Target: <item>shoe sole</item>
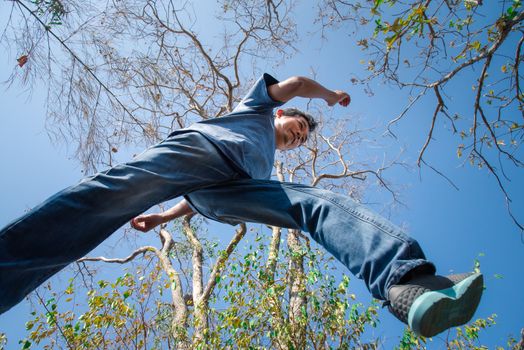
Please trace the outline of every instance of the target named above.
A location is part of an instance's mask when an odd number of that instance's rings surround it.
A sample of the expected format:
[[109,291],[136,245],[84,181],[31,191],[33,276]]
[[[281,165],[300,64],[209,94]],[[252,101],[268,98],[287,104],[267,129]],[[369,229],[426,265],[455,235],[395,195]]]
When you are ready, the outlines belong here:
[[413,303],[408,314],[408,324],[414,332],[425,337],[431,337],[449,328],[462,325],[468,322],[473,316],[480,301],[483,290],[483,279],[482,274],[476,273],[471,275],[449,288],[435,291],[427,292],[418,297]]

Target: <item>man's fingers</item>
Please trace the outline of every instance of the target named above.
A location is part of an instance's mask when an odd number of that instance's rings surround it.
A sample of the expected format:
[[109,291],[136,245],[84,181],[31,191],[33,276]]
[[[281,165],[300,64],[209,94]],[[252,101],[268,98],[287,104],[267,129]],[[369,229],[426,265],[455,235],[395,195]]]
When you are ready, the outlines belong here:
[[345,92],[339,101],[339,104],[345,107],[348,106],[351,100],[349,95],[346,93]]
[[349,94],[341,90],[335,90],[336,95],[337,93],[338,100],[332,104],[330,104],[331,106],[338,103],[340,105],[345,107],[348,106],[351,100],[351,99]]
[[131,220],[131,225],[134,229],[145,232],[146,227],[145,223],[144,218],[140,217],[136,217]]

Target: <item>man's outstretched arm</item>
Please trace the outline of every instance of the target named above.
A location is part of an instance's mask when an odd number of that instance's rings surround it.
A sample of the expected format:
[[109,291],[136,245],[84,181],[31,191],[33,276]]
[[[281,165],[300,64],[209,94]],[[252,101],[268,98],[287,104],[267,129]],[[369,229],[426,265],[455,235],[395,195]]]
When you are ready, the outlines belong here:
[[175,219],[179,217],[193,213],[186,200],[183,199],[173,207],[165,211],[160,213],[150,214],[146,214],[140,215],[131,220],[131,226],[137,230],[144,232],[146,232],[154,228],[159,225],[163,224],[167,222]]
[[331,90],[326,88],[314,80],[305,77],[295,76],[273,85],[269,86],[268,91],[270,96],[275,100],[283,102],[286,102],[295,97],[314,98],[320,98],[325,100],[330,107],[338,103],[342,106],[348,106],[351,100],[349,94],[340,90]]

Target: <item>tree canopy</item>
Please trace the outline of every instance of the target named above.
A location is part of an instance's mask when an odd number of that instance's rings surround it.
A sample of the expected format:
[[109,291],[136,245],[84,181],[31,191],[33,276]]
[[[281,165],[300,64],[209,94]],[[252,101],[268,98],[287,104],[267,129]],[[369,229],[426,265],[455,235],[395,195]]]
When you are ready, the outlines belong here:
[[[220,117],[230,112],[259,73],[261,63],[283,64],[299,52],[298,42],[309,35],[300,30],[299,13],[305,1],[277,1],[221,0],[216,5],[173,1],[104,1],[16,0],[2,6],[10,11],[0,38],[3,45],[19,59],[7,84],[13,88],[18,81],[29,87],[47,87],[47,130],[57,140],[75,145],[75,155],[87,173],[116,163],[123,149],[154,144],[171,132],[200,120]],[[300,232],[289,229],[284,240],[281,227],[237,227],[228,243],[220,244],[208,238],[209,224],[198,218],[187,217],[156,231],[157,245],[141,245],[125,257],[84,257],[75,264],[65,289],[48,284],[34,294],[35,312],[27,325],[28,337],[20,342],[23,349],[42,344],[49,348],[263,348],[379,348],[381,340],[367,335],[378,324],[378,303],[361,304],[350,288],[350,277],[334,273],[337,265]],[[453,185],[453,181],[426,158],[439,141],[434,138],[435,127],[444,120],[448,131],[457,137],[456,156],[474,166],[486,169],[496,180],[516,226],[524,228],[511,209],[512,193],[505,188],[510,179],[504,170],[509,167],[522,168],[523,98],[520,76],[523,10],[520,1],[501,0],[495,8],[474,0],[410,1],[384,0],[364,1],[323,0],[318,3],[314,20],[306,25],[327,39],[332,31],[344,31],[362,50],[363,73],[342,72],[340,77],[372,94],[374,81],[410,91],[401,113],[392,115],[385,131],[395,138],[396,127],[406,122],[417,103],[429,98],[435,108],[423,115],[429,127],[415,132],[425,135],[416,164],[436,171]],[[365,158],[353,150],[370,145],[376,131],[359,125],[357,118],[329,118],[321,106],[312,100],[306,105],[323,119],[321,130],[299,151],[279,156],[274,168],[277,179],[321,186],[363,200],[369,188],[380,189],[397,202],[399,189],[386,177],[389,169],[406,165],[401,156]],[[480,345],[479,332],[495,324],[495,315],[474,321],[444,341],[447,348],[475,348]],[[473,91],[469,110],[455,110],[454,100],[465,97],[448,94],[450,87],[459,85]],[[426,348],[427,341],[406,330],[398,348]],[[99,264],[122,264],[127,271],[110,277],[98,273]],[[518,349],[517,340],[510,338],[507,346]]]

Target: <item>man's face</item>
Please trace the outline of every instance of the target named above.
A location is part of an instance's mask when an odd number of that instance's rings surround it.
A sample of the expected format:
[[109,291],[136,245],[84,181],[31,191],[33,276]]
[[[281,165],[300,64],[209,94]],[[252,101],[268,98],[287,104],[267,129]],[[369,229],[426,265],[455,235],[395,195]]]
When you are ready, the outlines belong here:
[[278,110],[276,114],[274,122],[275,128],[276,148],[280,150],[288,150],[296,148],[306,142],[309,131],[309,127],[307,121],[299,115],[291,116],[286,116],[282,115],[281,110]]

